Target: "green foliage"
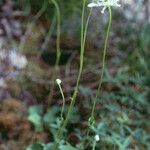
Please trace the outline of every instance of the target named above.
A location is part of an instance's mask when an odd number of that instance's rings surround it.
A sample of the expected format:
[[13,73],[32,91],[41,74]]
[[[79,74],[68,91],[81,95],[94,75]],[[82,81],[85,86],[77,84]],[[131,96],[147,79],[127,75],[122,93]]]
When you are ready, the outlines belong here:
[[26,148],[26,150],[43,150],[44,148],[44,144],[41,144],[38,143],[34,144]]
[[[92,129],[92,133],[86,137],[84,134],[84,130],[77,127],[67,128],[65,129],[65,133],[69,134],[69,132],[73,130],[75,134],[79,140],[78,146],[83,150],[87,147],[92,147],[93,140],[94,136],[92,135],[98,134],[100,137],[100,142],[97,143],[96,148],[99,149],[110,150],[108,149],[123,150],[139,147],[141,149],[149,149],[149,141],[150,137],[148,133],[146,132],[146,128],[150,125],[147,119],[149,112],[148,94],[149,90],[143,84],[143,79],[139,75],[129,74],[130,67],[125,66],[124,68],[119,69],[116,75],[112,77],[108,74],[109,78],[105,75],[104,81],[104,85],[118,86],[117,90],[111,91],[104,90],[98,98],[98,104],[96,105],[101,106],[100,112],[97,109],[96,124]],[[53,107],[47,110],[48,111],[44,114],[40,106],[31,108],[29,110],[30,113],[42,114],[41,115],[43,122],[43,126],[46,126],[52,134],[54,139],[56,136],[56,132],[59,128],[61,123],[59,119],[60,109],[59,107]],[[73,150],[78,149],[76,144],[76,147],[71,146],[71,144],[64,136],[64,141],[59,142],[59,150]],[[75,121],[76,122],[80,122],[83,120],[79,116],[78,111],[75,109],[70,123]],[[88,95],[92,95],[92,89],[81,86],[80,89],[82,92],[82,94]],[[53,143],[48,143],[48,144],[44,144],[43,150],[45,150],[48,145],[50,150]],[[85,136],[88,143],[82,145]],[[90,110],[90,106],[86,109]],[[73,118],[78,118],[76,121]],[[41,148],[43,145],[39,145]],[[132,86],[130,85],[132,82]]]
[[33,106],[29,108],[29,114],[28,119],[34,126],[36,131],[39,132],[43,131],[42,120],[41,114],[43,113],[43,109],[42,106]]
[[74,147],[69,144],[65,145],[61,145],[59,146],[59,150],[76,150],[78,149]]
[[[100,114],[101,122],[93,129],[97,135],[98,134],[99,134],[102,141],[104,148],[107,144],[110,145],[115,145],[117,146],[119,150],[124,150],[129,149],[132,144],[132,142],[137,140],[141,148],[145,146],[147,147],[149,146],[148,141],[141,142],[139,139],[141,138],[145,139],[148,135],[149,134],[143,135],[146,125],[148,128],[148,122],[145,117],[149,114],[149,108],[150,106],[148,102],[148,90],[147,88],[142,86],[142,81],[140,77],[139,76],[129,75],[128,71],[126,68],[125,70],[121,69],[116,76],[108,80],[105,77],[105,83],[114,84],[119,83],[119,87],[118,90],[110,92],[105,92],[101,95],[101,99],[107,101],[106,105],[104,102],[104,109],[102,109]],[[128,85],[132,83],[134,85],[132,88]],[[133,87],[136,86],[140,87],[138,91],[137,89]],[[102,106],[104,101],[100,101],[100,102]]]
[[[53,144],[53,143],[44,144],[42,143],[38,143],[31,145],[24,150],[50,150],[52,148]],[[60,145],[58,150],[77,150],[77,149],[69,144],[65,144],[67,145],[61,144],[63,145]]]
[[51,131],[54,127],[54,129],[58,129],[60,125],[59,124],[59,123],[56,118],[56,114],[59,112],[59,108],[58,107],[54,107],[49,110],[47,110],[47,111],[44,115],[43,112],[43,107],[38,105],[36,106],[32,106],[30,107],[28,112],[29,112],[28,120],[32,123],[35,129],[35,131],[39,132],[43,131],[43,127],[45,126],[49,128]]
[[149,48],[150,50],[150,24],[148,23],[146,23],[146,25],[145,23],[141,32],[140,38],[141,48],[147,51],[148,51]]
[[[93,118],[91,117],[90,128],[91,126],[92,130],[87,136],[84,128],[88,128],[88,121],[86,122],[86,126],[81,127],[83,122],[82,118],[82,114],[79,114],[77,108],[73,108],[73,113],[70,120],[69,125],[63,129],[65,134],[64,139],[58,142],[59,150],[76,150],[78,146],[83,150],[87,148],[91,148],[94,140],[94,135],[100,135],[100,142],[96,146],[97,149],[109,150],[116,149],[114,150],[141,149],[150,149],[149,141],[150,137],[147,131],[149,127],[150,123],[147,119],[150,113],[149,109],[150,105],[148,100],[149,94],[149,87],[146,85],[150,85],[150,71],[149,73],[150,62],[149,58],[150,54],[148,50],[150,41],[149,30],[149,25],[144,26],[141,32],[139,30],[137,26],[136,27],[132,24],[128,24],[122,32],[123,36],[125,40],[121,41],[118,46],[121,50],[125,50],[124,54],[127,54],[127,57],[125,61],[119,59],[119,63],[115,60],[114,60],[117,66],[117,72],[112,75],[106,70],[104,80],[104,86],[116,87],[111,90],[103,89],[102,87],[102,91],[98,97],[98,108],[96,112],[96,116]],[[57,132],[60,128],[62,124],[62,120],[60,120],[60,107],[51,107],[44,113],[42,106],[34,106],[29,109],[29,115],[28,120],[32,123],[34,127],[37,132],[46,130],[52,134],[54,140],[57,139]],[[71,11],[67,9],[71,9],[75,9],[77,5],[73,6],[75,2],[70,0],[61,2],[59,0],[60,6],[61,11],[62,9],[62,13],[66,18],[67,14],[64,12]],[[42,150],[50,150],[53,146],[54,143],[42,144],[34,144],[28,147],[26,150],[32,150],[36,149]],[[93,98],[93,94],[95,91],[88,87],[83,86],[79,86],[80,94],[91,99]],[[42,0],[37,3],[31,0],[31,7],[38,9],[42,6]],[[69,135],[70,137],[72,132],[78,139],[78,144],[70,142]],[[48,6],[46,11],[47,15],[53,14],[53,9],[49,9]],[[87,109],[87,113],[91,111],[91,104],[85,104]],[[137,34],[130,34],[134,31]],[[66,10],[64,10],[65,6],[67,8]],[[97,74],[97,70],[94,72]],[[87,100],[86,103],[90,103]],[[85,111],[84,109],[79,111]],[[96,123],[94,126],[93,122]],[[118,66],[120,67],[118,70]],[[33,5],[36,4],[37,6]]]
[[[133,146],[132,144],[134,140],[138,143],[138,147],[142,149],[144,147],[149,148],[149,142],[150,136],[146,132],[144,128],[148,126],[148,122],[145,118],[149,113],[148,108],[150,107],[148,101],[147,97],[148,93],[148,88],[141,87],[138,91],[132,87],[128,86],[131,82],[137,86],[141,85],[143,80],[139,76],[129,75],[128,71],[125,67],[124,69],[119,70],[117,74],[112,78],[104,77],[104,84],[113,84],[114,86],[119,83],[119,89],[115,91],[110,92],[104,91],[102,92],[103,94],[99,96],[100,100],[97,104],[102,106],[101,110],[98,114],[100,121],[96,121],[96,125],[92,129],[94,133],[100,135],[100,141],[96,147],[103,149],[111,149],[113,148],[117,150],[124,150],[129,149]],[[54,138],[56,136],[56,132],[60,125],[59,119],[56,119],[60,111],[58,111],[58,107],[54,107],[53,109],[49,109],[43,117],[44,122],[48,125],[50,130],[53,134]],[[65,144],[64,142],[60,142],[60,150],[70,150],[74,150],[78,148],[73,147],[69,144]],[[80,140],[81,144],[83,140],[84,140],[82,136],[82,130],[78,130],[75,127],[75,133]],[[93,135],[89,135],[87,138],[91,145],[93,140]],[[37,109],[33,108],[35,109],[30,109],[30,112],[36,112]],[[69,132],[69,128],[64,129]],[[75,111],[74,116],[78,115]],[[85,87],[85,91],[88,90]],[[77,122],[81,121],[79,119]],[[84,91],[83,94],[86,94]],[[141,112],[145,112],[144,114]],[[107,103],[104,102],[107,101]]]

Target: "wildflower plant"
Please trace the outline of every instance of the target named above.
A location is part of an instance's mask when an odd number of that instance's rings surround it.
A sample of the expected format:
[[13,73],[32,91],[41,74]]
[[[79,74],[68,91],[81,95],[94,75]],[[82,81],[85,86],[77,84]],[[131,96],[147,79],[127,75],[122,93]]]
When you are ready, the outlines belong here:
[[[83,0],[82,18],[81,23],[81,42],[80,59],[80,63],[79,72],[76,84],[73,95],[71,98],[71,102],[65,119],[62,124],[62,126],[58,132],[57,134],[57,138],[54,145],[53,150],[57,149],[60,139],[62,138],[63,132],[67,125],[74,106],[76,101],[79,85],[80,80],[82,73],[83,68],[84,56],[85,43],[87,31],[89,20],[92,12],[92,8],[94,7],[98,7],[102,6],[103,8],[101,12],[104,13],[104,12],[108,7],[109,13],[109,20],[107,29],[106,36],[104,44],[103,56],[102,61],[102,68],[99,83],[95,98],[94,99],[94,103],[92,109],[91,115],[89,119],[89,124],[90,130],[94,125],[95,120],[94,117],[94,113],[97,99],[102,83],[104,71],[107,46],[110,30],[111,27],[112,17],[111,7],[120,7],[120,4],[118,4],[119,0],[106,0],[108,1],[102,0],[92,1],[92,3],[88,4],[88,8],[89,6],[91,9],[89,13],[88,17],[86,21],[86,24],[84,21],[85,12],[86,0]],[[88,135],[90,131],[89,129],[88,133]],[[97,144],[94,144],[94,148],[95,146]],[[84,25],[84,23],[85,24],[85,28]]]
[[[53,150],[56,150],[58,148],[59,142],[63,135],[63,132],[67,125],[73,110],[77,97],[78,90],[79,88],[79,84],[83,69],[84,61],[84,56],[85,44],[87,32],[88,27],[91,14],[92,14],[92,8],[90,9],[86,22],[84,22],[85,13],[86,5],[87,0],[83,0],[82,14],[81,25],[81,39],[80,43],[81,41],[80,54],[80,64],[79,71],[76,83],[76,86],[75,86],[73,94],[71,98],[71,102],[65,119],[64,120],[60,129],[57,134],[57,139],[55,141],[53,148]],[[85,24],[85,28],[84,26]]]
[[[112,12],[111,7],[120,7],[121,5],[119,4],[119,0],[97,0],[93,2],[88,4],[88,7],[92,7],[90,8],[97,7],[103,7],[103,8],[101,12],[101,13],[105,13],[104,12],[107,8],[109,13],[108,27],[107,25],[106,37],[104,42],[104,46],[102,60],[102,67],[99,81],[98,88],[96,92],[96,95],[95,96],[93,105],[91,115],[89,119],[89,127],[91,130],[94,125],[95,121],[94,113],[96,105],[97,100],[102,84],[104,72],[105,62],[107,48],[108,40],[110,32],[111,25],[112,21]],[[88,133],[89,135],[89,130]]]
[[[84,62],[84,55],[86,38],[89,22],[93,7],[103,7],[102,11],[100,12],[104,13],[105,10],[108,9],[109,15],[109,19],[108,24],[104,46],[102,60],[102,68],[99,83],[97,91],[95,96],[93,105],[90,117],[89,118],[89,128],[87,134],[88,135],[89,134],[91,129],[93,128],[95,121],[94,113],[97,100],[102,83],[104,71],[106,54],[108,40],[110,32],[111,25],[112,19],[112,14],[111,7],[120,7],[119,0],[99,0],[95,1],[93,0],[90,4],[89,2],[88,7],[90,7],[90,10],[85,22],[85,13],[87,2],[87,0],[83,0],[82,14],[81,25],[81,38],[80,45],[81,43],[80,52],[80,62],[79,71],[76,83],[73,94],[71,98],[71,102],[69,106],[68,111],[65,117],[63,116],[65,103],[65,99],[61,85],[62,81],[60,79],[56,79],[56,74],[58,68],[60,56],[61,55],[60,48],[60,11],[59,6],[56,0],[49,0],[49,3],[53,3],[56,9],[57,25],[57,57],[55,67],[53,74],[52,80],[54,81],[56,80],[56,82],[59,88],[63,100],[63,104],[60,117],[61,117],[60,123],[60,127],[57,132],[56,135],[55,140],[52,147],[52,150],[57,150],[59,146],[60,142],[63,137],[63,133],[69,121],[71,115],[73,111],[74,106],[76,102],[79,87],[80,79],[82,74]],[[100,139],[98,135],[95,135],[93,142],[93,150],[95,150],[96,145],[97,143]],[[51,101],[53,93],[51,93],[53,90],[54,85],[52,85],[49,97],[49,104]],[[84,146],[84,141],[83,144]]]

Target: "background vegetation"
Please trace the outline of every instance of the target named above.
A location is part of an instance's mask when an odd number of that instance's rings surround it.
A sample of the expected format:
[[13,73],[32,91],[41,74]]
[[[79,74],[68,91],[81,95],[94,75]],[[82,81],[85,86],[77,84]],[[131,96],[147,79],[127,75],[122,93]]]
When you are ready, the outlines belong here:
[[[150,124],[149,120],[150,110],[149,108],[150,88],[150,27],[149,6],[149,1],[132,1],[121,1],[122,7],[118,9],[113,9],[113,21],[109,41],[103,83],[101,91],[98,97],[98,102],[96,106],[96,122],[91,132],[87,136],[88,123],[94,96],[96,92],[101,66],[98,64],[101,63],[102,51],[108,17],[107,12],[103,15],[100,13],[101,9],[94,9],[91,17],[86,41],[85,50],[84,67],[78,92],[77,101],[70,119],[69,123],[64,131],[64,136],[59,145],[59,150],[76,150],[81,149],[88,150],[92,149],[95,135],[99,135],[100,141],[96,143],[96,150],[150,150]],[[47,0],[6,0],[0,2],[0,150],[49,150],[54,142],[57,132],[61,125],[60,118],[59,119],[62,105],[62,98],[59,89],[52,79],[55,66],[57,43],[57,24],[55,6]],[[61,30],[60,47],[62,54],[60,58],[59,69],[55,77],[62,79],[62,87],[66,99],[66,103],[64,111],[66,115],[71,100],[70,100],[76,81],[79,67],[80,47],[80,38],[82,1],[70,0],[57,0],[61,15]],[[23,68],[15,64],[10,57],[10,52],[14,52],[18,55],[14,59],[24,58],[27,61]],[[52,99],[50,106],[48,102],[51,86],[53,90]],[[90,8],[86,8],[86,17]]]

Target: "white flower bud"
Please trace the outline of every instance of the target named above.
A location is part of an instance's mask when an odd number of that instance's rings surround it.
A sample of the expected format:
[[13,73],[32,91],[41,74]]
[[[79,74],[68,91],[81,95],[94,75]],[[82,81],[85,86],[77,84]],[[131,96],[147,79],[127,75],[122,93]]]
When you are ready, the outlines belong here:
[[98,142],[100,139],[99,135],[95,135],[95,137],[94,137],[96,142]]
[[56,79],[56,83],[59,85],[60,85],[62,81],[60,79]]

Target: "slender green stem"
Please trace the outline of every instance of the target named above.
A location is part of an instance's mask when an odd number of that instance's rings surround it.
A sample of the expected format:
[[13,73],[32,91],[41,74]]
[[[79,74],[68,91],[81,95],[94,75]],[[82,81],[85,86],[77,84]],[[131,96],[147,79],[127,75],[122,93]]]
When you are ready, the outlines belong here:
[[111,25],[112,21],[112,14],[111,7],[108,7],[109,13],[109,20],[107,29],[106,36],[104,44],[104,47],[102,61],[102,66],[100,78],[98,88],[96,92],[96,97],[95,95],[94,101],[93,108],[92,106],[91,118],[94,118],[94,113],[97,100],[97,98],[98,96],[102,85],[104,72],[105,65],[105,61],[107,48],[108,40],[110,32]]
[[[98,88],[96,92],[96,95],[94,99],[94,103],[92,109],[91,115],[89,119],[89,127],[87,132],[87,136],[85,137],[88,137],[91,129],[94,124],[95,120],[94,117],[94,113],[97,100],[98,94],[99,94],[102,83],[103,77],[104,72],[105,62],[107,47],[108,40],[111,26],[112,20],[112,16],[111,7],[107,8],[109,9],[109,18],[108,25],[106,33],[106,39],[105,37],[104,47],[102,59],[102,67],[99,83]],[[93,144],[93,149],[95,149],[96,144],[97,143]],[[83,142],[84,145],[85,141],[85,139]]]
[[[92,10],[94,9],[91,8],[89,13],[88,16],[85,27],[84,39],[83,40],[83,45],[82,45],[84,49],[86,39],[87,31],[88,26],[91,14],[92,14]],[[81,145],[84,145],[85,141],[89,134],[90,130],[88,130],[87,133],[86,137],[83,141],[83,144]],[[81,147],[80,146],[80,148],[81,148]]]
[[84,33],[83,42],[82,46],[84,47],[82,47],[84,50],[85,45],[87,32],[90,18],[92,13],[93,8],[90,9],[90,10],[86,21]]
[[91,16],[91,10],[88,16],[88,18],[86,24],[85,31],[84,28],[84,19],[86,0],[84,0],[83,5],[82,17],[81,26],[81,43],[80,58],[80,65],[79,72],[76,84],[73,95],[71,99],[71,104],[70,104],[68,112],[65,120],[62,126],[62,129],[59,134],[59,138],[61,138],[63,131],[67,125],[68,123],[68,121],[72,112],[74,104],[75,104],[78,91],[80,79],[82,74],[83,67],[84,57],[84,53],[85,43],[87,31],[88,26],[89,22],[90,14]]
[[57,52],[56,65],[55,67],[57,68],[59,64],[60,57],[61,53],[60,48],[60,31],[61,33],[60,28],[60,11],[58,3],[57,4],[56,0],[52,0],[52,1],[54,4],[56,8],[57,18],[57,37],[56,46]]
[[54,82],[56,78],[56,72],[57,72],[60,59],[61,54],[60,47],[60,11],[59,6],[56,0],[49,0],[49,4],[50,3],[52,2],[54,5],[56,10],[57,20],[57,35],[56,48],[57,52],[56,50],[56,60],[54,69],[52,75],[52,82],[49,95],[48,98],[48,105],[50,105],[52,100],[53,95],[54,83]]
[[61,117],[62,120],[63,118],[63,116],[65,104],[65,99],[64,94],[62,88],[60,84],[58,84],[62,97],[63,101],[63,104],[60,117]]
[[96,141],[94,139],[92,150],[95,150],[96,145]]
[[76,84],[73,95],[71,99],[71,104],[70,104],[68,112],[65,120],[64,121],[63,126],[62,124],[62,129],[59,134],[59,138],[60,138],[63,131],[67,124],[69,119],[72,112],[73,107],[75,103],[77,95],[79,84],[79,83],[81,76],[83,68],[83,64],[84,52],[83,39],[84,41],[83,37],[84,39],[84,18],[85,10],[86,0],[84,0],[83,5],[82,17],[81,26],[81,43],[80,58],[80,65],[79,72]]
[[70,118],[70,116],[73,110],[73,108],[75,104],[77,96],[79,85],[80,79],[82,74],[84,59],[85,42],[86,40],[87,30],[89,22],[90,17],[92,12],[92,8],[90,11],[86,22],[85,29],[84,28],[84,23],[85,11],[86,1],[88,0],[83,0],[82,16],[81,25],[81,41],[80,56],[80,64],[79,73],[78,75],[76,84],[73,95],[71,99],[71,101],[68,112],[67,113],[66,117],[63,123],[61,128],[60,129],[57,134],[57,138],[54,145],[53,150],[56,150],[58,145],[59,141],[63,134],[63,132],[67,125]]

